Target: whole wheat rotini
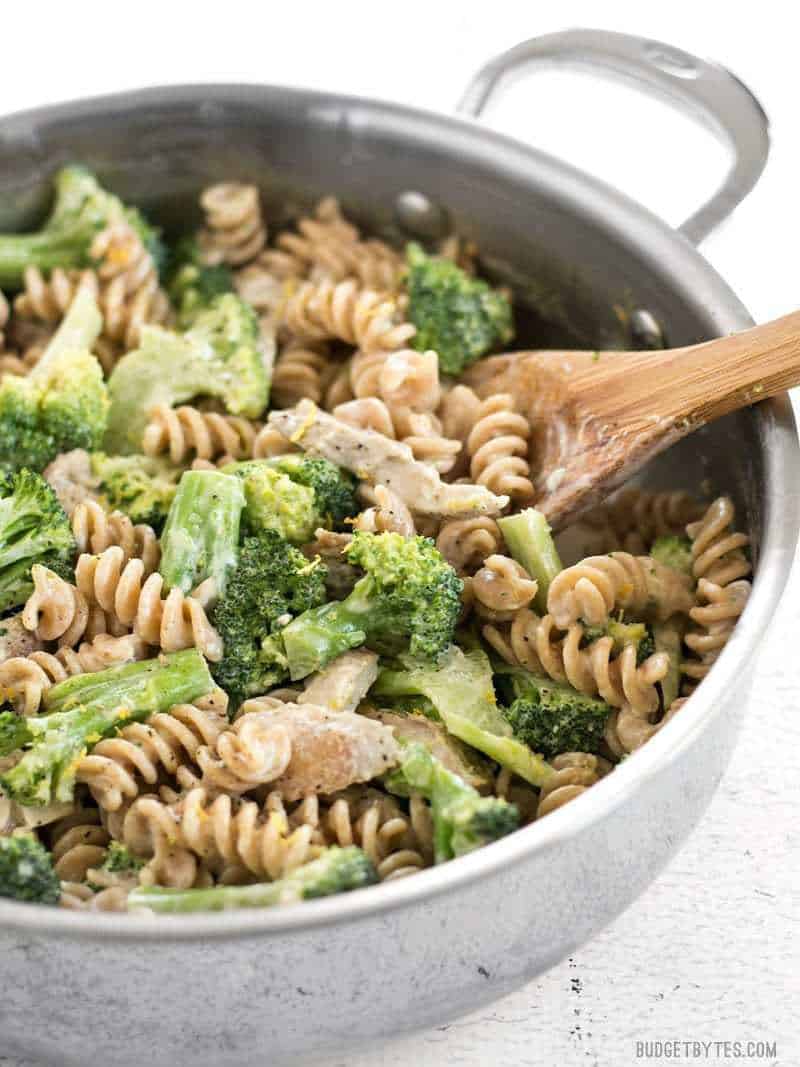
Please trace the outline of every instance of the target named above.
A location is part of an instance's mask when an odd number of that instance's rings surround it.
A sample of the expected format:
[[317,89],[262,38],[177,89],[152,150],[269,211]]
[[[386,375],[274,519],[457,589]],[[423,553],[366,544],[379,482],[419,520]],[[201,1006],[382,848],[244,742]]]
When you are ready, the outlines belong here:
[[200,196],[200,204],[206,216],[206,227],[201,235],[200,242],[206,262],[210,264],[226,263],[231,266],[240,266],[254,259],[262,250],[266,242],[267,233],[262,216],[259,191],[255,185],[236,182],[222,182],[206,188]]
[[171,461],[176,464],[184,462],[193,454],[200,459],[212,461],[224,454],[239,459],[250,457],[259,427],[247,418],[204,411],[189,405],[171,408],[166,405],[157,405],[151,410],[142,438],[142,451],[148,456],[157,456],[167,453]]

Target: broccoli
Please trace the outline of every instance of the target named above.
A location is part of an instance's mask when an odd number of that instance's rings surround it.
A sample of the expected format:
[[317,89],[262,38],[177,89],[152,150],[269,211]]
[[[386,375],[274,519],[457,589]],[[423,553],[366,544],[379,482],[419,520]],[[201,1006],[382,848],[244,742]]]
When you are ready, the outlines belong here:
[[200,311],[206,309],[216,297],[234,291],[232,273],[226,265],[209,266],[203,263],[198,244],[193,237],[183,239],[176,244],[171,259],[171,268],[168,290],[169,295],[178,312],[178,324],[181,329],[189,329]]
[[25,602],[32,591],[31,568],[34,563],[41,563],[66,577],[71,577],[71,562],[75,552],[75,544],[69,521],[53,490],[41,476],[23,468],[20,472],[0,476],[0,612]]
[[467,652],[453,645],[436,666],[415,663],[411,657],[402,657],[399,669],[383,669],[370,693],[382,699],[423,695],[432,702],[449,733],[476,749],[537,787],[543,784],[552,772],[548,764],[525,744],[514,737],[512,729],[496,702],[490,660],[480,648]]
[[255,418],[264,410],[268,397],[268,377],[257,317],[251,307],[231,293],[217,297],[195,316],[190,329],[181,334],[151,324],[142,329],[140,347],[121,358],[110,375],[108,385],[111,402],[105,446],[111,453],[126,454],[140,450],[143,432],[152,408],[159,404],[173,406],[203,395],[219,398],[229,412]]
[[248,696],[260,694],[287,676],[286,658],[280,647],[270,636],[290,619],[325,602],[325,567],[318,561],[310,561],[296,548],[290,545],[274,531],[266,530],[257,535],[245,537],[242,542],[237,565],[228,581],[225,597],[219,600],[211,612],[211,620],[222,638],[224,651],[222,661],[212,667],[216,680],[237,703]]
[[430,539],[419,537],[408,538],[396,533],[374,534],[358,531],[344,552],[346,559],[366,572],[345,600],[331,602],[306,612],[288,625],[275,640],[282,642],[292,679],[296,680],[322,668],[339,654],[364,643],[375,651],[392,654],[408,651],[429,663],[435,662],[451,641],[461,608],[460,598],[462,583]]
[[81,290],[76,297],[61,324],[47,346],[42,357],[27,377],[5,375],[0,386],[0,461],[9,468],[18,469],[24,467],[40,472],[57,454],[76,448],[92,449],[98,447],[105,431],[109,404],[101,366],[90,350],[101,329],[102,318],[94,298],[87,292]]
[[178,587],[185,594],[209,578],[214,582],[213,597],[223,596],[230,572],[236,563],[241,513],[245,503],[245,494],[240,480],[218,471],[194,470],[184,473],[171,506],[161,539],[161,559],[159,570],[168,588]]
[[[14,745],[24,749],[21,759],[0,778],[0,785],[10,798],[24,805],[40,806],[73,800],[76,763],[92,745],[128,722],[145,719],[151,714],[168,710],[172,705],[197,699],[213,690],[213,682],[204,659],[195,648],[149,660],[116,666],[99,672],[73,676],[49,689],[44,698],[46,714],[21,720],[25,728],[24,736],[19,729]],[[9,733],[9,712],[0,713],[0,735]]]
[[691,541],[686,537],[674,535],[668,535],[657,538],[651,547],[650,554],[653,559],[662,564],[687,575],[692,575],[692,558]]
[[135,229],[158,266],[163,260],[163,248],[158,231],[149,225],[137,209],[126,207],[120,199],[102,188],[94,175],[83,166],[71,165],[61,169],[54,178],[55,199],[51,212],[40,231],[28,234],[0,235],[0,287],[21,288],[25,268],[34,265],[46,274],[56,267],[68,268],[91,266],[90,247],[94,236],[108,225],[125,220]]
[[144,865],[145,861],[135,856],[128,847],[113,839],[108,846],[104,860],[99,870],[112,874],[125,874],[138,872]]
[[357,479],[348,471],[322,457],[300,454],[288,454],[268,460],[271,465],[297,483],[313,490],[315,509],[320,518],[319,524],[335,530],[344,530],[346,522],[361,510],[356,493],[358,484]]
[[290,455],[276,460],[254,460],[230,464],[223,468],[223,473],[235,475],[243,481],[246,500],[245,525],[250,532],[256,533],[264,529],[273,529],[293,544],[309,543],[318,527],[341,528],[344,519],[357,513],[359,509],[355,495],[356,481],[348,474],[323,458]]
[[549,759],[566,752],[595,752],[602,739],[604,729],[612,708],[602,700],[585,695],[567,684],[516,667],[502,670],[499,676],[500,686],[507,689],[511,702],[505,714],[517,738]]
[[110,456],[102,452],[94,452],[90,459],[92,473],[99,482],[98,491],[108,509],[124,511],[134,523],[145,523],[160,531],[162,527],[177,489],[177,484],[183,472],[182,468],[174,466],[166,460],[142,455]]
[[[0,715],[0,759],[20,749],[29,739],[29,734],[25,718],[10,710],[1,710]],[[10,695],[6,690],[2,695],[5,700]]]
[[52,856],[32,833],[17,833],[10,836],[0,836],[0,896],[15,899],[19,901],[54,905],[58,903],[61,891],[60,880],[54,869]]
[[588,644],[602,637],[611,637],[613,642],[613,653],[620,654],[627,645],[635,645],[637,652],[637,665],[641,665],[655,650],[653,632],[647,624],[640,622],[626,623],[620,620],[611,618],[602,626],[587,627],[584,632],[584,641]]
[[547,595],[551,581],[563,568],[549,526],[543,513],[534,508],[529,508],[497,520],[510,554],[538,584],[536,599],[536,605],[543,614],[547,611]]
[[128,910],[144,907],[159,913],[182,913],[277,906],[350,891],[374,884],[378,878],[372,863],[362,850],[355,846],[343,847],[331,846],[324,849],[318,858],[307,863],[274,882],[249,885],[219,885],[213,888],[178,890],[137,887],[128,896]]
[[408,316],[417,331],[412,343],[421,352],[432,348],[437,354],[441,373],[458,376],[471,364],[499,345],[509,343],[514,334],[510,302],[504,294],[490,288],[486,282],[471,277],[449,260],[428,256],[419,245],[413,243],[406,246],[407,263]]
[[389,791],[406,797],[413,793],[421,794],[430,802],[433,821],[434,845],[434,860],[438,863],[466,854],[503,837],[517,829],[519,824],[519,813],[514,805],[499,797],[481,795],[459,777],[448,770],[423,744],[416,743],[402,743],[400,766],[385,776],[384,783]]
[[668,621],[654,624],[653,631],[654,651],[667,653],[669,660],[669,668],[666,674],[659,684],[661,692],[663,710],[667,711],[680,692],[683,643],[686,627],[686,620],[676,613]]

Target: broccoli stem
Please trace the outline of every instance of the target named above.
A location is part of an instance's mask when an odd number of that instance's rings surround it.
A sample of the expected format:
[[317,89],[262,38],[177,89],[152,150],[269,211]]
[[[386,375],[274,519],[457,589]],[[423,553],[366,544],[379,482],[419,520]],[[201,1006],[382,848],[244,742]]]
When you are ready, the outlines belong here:
[[547,609],[547,595],[551,581],[563,568],[552,535],[550,527],[543,513],[534,508],[529,508],[513,515],[502,517],[497,520],[507,546],[512,556],[539,584],[535,602],[539,611],[545,613]]
[[352,890],[374,883],[377,879],[374,868],[361,849],[354,846],[343,848],[334,846],[325,850],[321,856],[274,882],[249,885],[221,885],[206,889],[171,890],[152,887],[136,887],[128,897],[128,910],[144,907],[158,913],[186,913],[275,906]]
[[42,377],[49,373],[50,367],[66,353],[91,349],[102,329],[103,319],[94,296],[86,290],[79,290],[57,330],[48,343],[44,353],[32,372],[32,376]]
[[64,230],[43,231],[31,234],[9,235],[0,235],[0,287],[11,289],[21,287],[25,270],[30,266],[36,266],[46,274],[58,267],[66,269],[86,266],[88,247],[96,231],[96,227],[82,222]]
[[328,603],[308,610],[299,616],[280,632],[278,636],[282,641],[288,662],[291,680],[297,680],[323,668],[341,653],[364,644],[367,638],[368,616],[371,606],[372,580],[367,576],[358,582],[350,595],[345,601]]
[[118,717],[120,709],[127,710],[129,716],[144,716],[166,710],[174,704],[189,703],[210,692],[215,687],[205,660],[197,649],[192,648],[175,653],[161,655],[154,659],[119,665],[99,672],[74,676],[54,686],[45,693],[44,702],[48,716],[77,707],[92,709],[113,717]]
[[674,700],[678,697],[680,690],[682,648],[685,625],[678,616],[674,616],[666,622],[653,624],[653,635],[656,652],[666,652],[669,658],[669,670],[660,683],[664,711],[668,710]]
[[161,540],[162,555],[159,570],[169,588],[176,587],[186,594],[206,579],[214,579],[216,596],[223,595],[231,570],[236,566],[241,515],[245,504],[245,493],[240,479],[220,472],[200,470],[184,472],[169,511]]

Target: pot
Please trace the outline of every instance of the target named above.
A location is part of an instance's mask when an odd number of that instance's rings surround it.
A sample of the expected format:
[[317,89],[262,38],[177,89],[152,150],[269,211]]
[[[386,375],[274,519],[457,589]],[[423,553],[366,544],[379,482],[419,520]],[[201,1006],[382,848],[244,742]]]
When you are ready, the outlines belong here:
[[[708,477],[715,491],[731,493],[755,546],[754,594],[727,647],[687,710],[592,790],[543,820],[468,857],[383,886],[278,910],[162,918],[83,914],[0,901],[0,1050],[70,1065],[92,1060],[120,1065],[244,1065],[297,1061],[299,1055],[344,1049],[450,1019],[509,992],[558,961],[618,915],[651,881],[697,822],[726,767],[747,696],[751,665],[791,568],[798,528],[798,442],[790,405],[785,396],[716,422],[657,459],[645,475],[649,485],[691,487]],[[169,227],[207,182],[233,176],[260,183],[267,201],[298,208],[331,191],[379,231],[434,235],[450,223],[477,242],[493,271],[511,280],[529,309],[520,346],[563,344],[613,347],[623,342],[687,344],[751,325],[746,309],[693,247],[751,188],[765,162],[768,142],[765,116],[749,92],[725,70],[654,42],[614,34],[577,31],[525,43],[488,65],[471,84],[461,110],[476,116],[505,74],[536,61],[580,62],[621,73],[687,107],[730,142],[736,159],[724,187],[676,233],[614,190],[564,164],[474,122],[365,99],[263,86],[191,86],[143,90],[36,110],[0,121],[0,230],[32,224],[45,206],[49,177],[57,164],[82,159],[121,195],[143,206]]]

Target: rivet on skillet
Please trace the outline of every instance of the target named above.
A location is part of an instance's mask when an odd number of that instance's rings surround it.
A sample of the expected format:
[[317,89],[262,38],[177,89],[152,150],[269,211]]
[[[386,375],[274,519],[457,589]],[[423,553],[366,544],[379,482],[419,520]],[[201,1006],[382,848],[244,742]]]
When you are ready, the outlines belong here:
[[632,347],[637,350],[646,349],[664,349],[667,344],[662,326],[653,314],[648,309],[638,308],[631,312],[629,324]]
[[398,224],[411,235],[431,240],[443,237],[449,232],[450,227],[445,210],[423,193],[411,190],[398,194],[395,203],[395,214]]

